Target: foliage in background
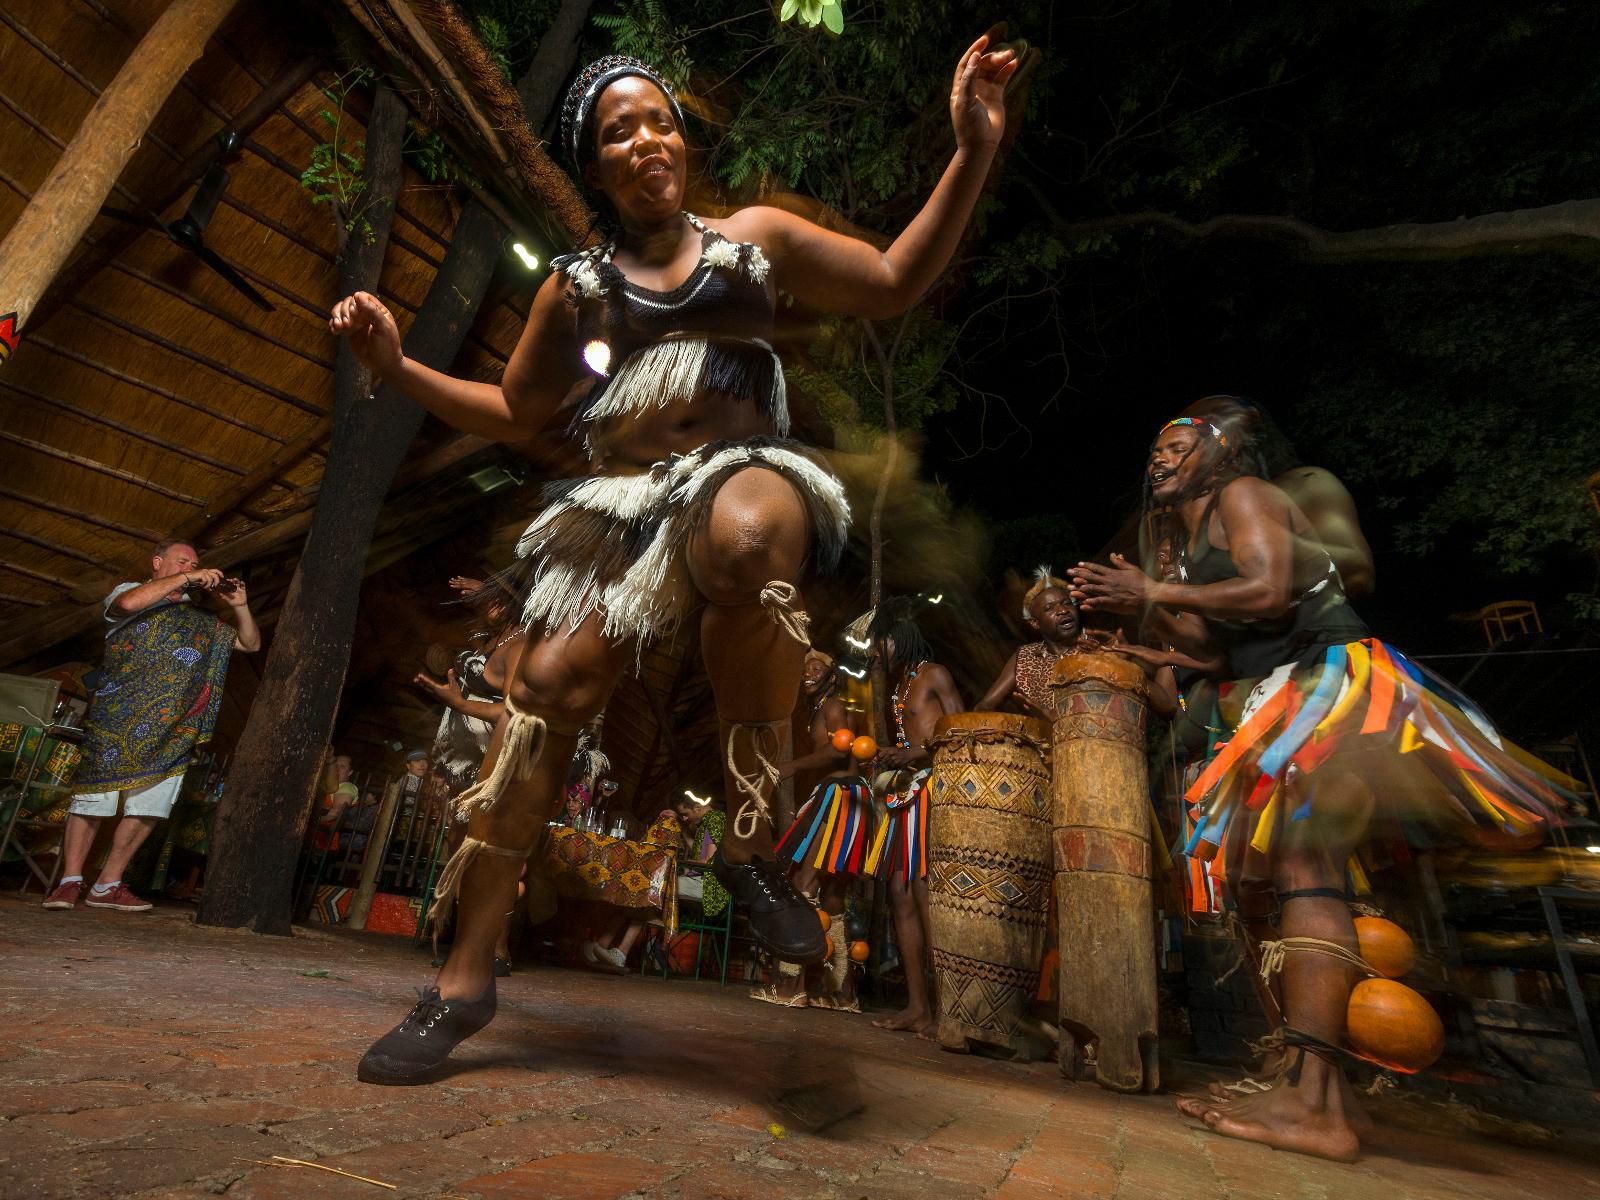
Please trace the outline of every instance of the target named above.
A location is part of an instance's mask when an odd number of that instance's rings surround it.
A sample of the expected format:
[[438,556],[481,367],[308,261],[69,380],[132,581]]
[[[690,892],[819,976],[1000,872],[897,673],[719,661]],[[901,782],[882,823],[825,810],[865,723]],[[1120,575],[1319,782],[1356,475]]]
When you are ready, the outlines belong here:
[[[1542,255],[1451,263],[1314,265],[1269,242],[1185,242],[1160,233],[1083,229],[1084,220],[1154,209],[1192,221],[1227,213],[1293,216],[1335,230],[1456,217],[1600,196],[1600,81],[1587,50],[1600,40],[1600,6],[1479,0],[1368,0],[1345,6],[1301,0],[1226,12],[1180,0],[1083,0],[1070,6],[1023,2],[1008,11],[1012,30],[1045,52],[1023,126],[954,271],[906,327],[894,369],[907,425],[925,427],[928,467],[999,521],[1039,512],[1083,512],[1077,526],[1089,552],[1137,500],[1133,476],[1153,422],[1207,391],[1242,391],[1271,406],[1310,460],[1335,469],[1355,487],[1380,556],[1395,569],[1440,570],[1465,589],[1502,586],[1478,580],[1556,573],[1557,597],[1597,552],[1600,527],[1581,483],[1600,463],[1585,447],[1595,426],[1600,278],[1594,259]],[[620,0],[596,20],[595,53],[618,49],[654,60],[685,89],[706,173],[729,204],[792,190],[874,234],[898,233],[929,192],[951,149],[945,104],[955,53],[994,16],[992,8],[953,0],[852,2],[842,37],[797,23],[763,0],[707,0],[692,7]],[[796,379],[835,422],[876,423],[883,373],[873,345],[891,345],[897,327],[825,320]]]
[[300,176],[301,186],[308,192],[312,205],[328,205],[333,213],[340,250],[350,235],[358,236],[370,244],[374,233],[365,213],[368,203],[364,198],[366,187],[364,176],[365,140],[351,135],[349,130],[360,127],[346,112],[349,96],[369,87],[374,77],[373,69],[362,67],[346,71],[320,91],[332,107],[319,110],[319,118],[328,128],[329,140],[312,146],[309,164]]

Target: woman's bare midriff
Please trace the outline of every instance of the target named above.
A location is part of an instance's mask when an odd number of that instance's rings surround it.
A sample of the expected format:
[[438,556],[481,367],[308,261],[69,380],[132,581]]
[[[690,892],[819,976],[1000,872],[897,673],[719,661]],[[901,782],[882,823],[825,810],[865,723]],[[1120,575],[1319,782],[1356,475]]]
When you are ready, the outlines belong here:
[[677,454],[686,454],[712,442],[774,435],[771,421],[754,402],[717,393],[708,393],[687,402],[629,415],[591,433],[594,466],[600,474],[629,474],[642,471]]

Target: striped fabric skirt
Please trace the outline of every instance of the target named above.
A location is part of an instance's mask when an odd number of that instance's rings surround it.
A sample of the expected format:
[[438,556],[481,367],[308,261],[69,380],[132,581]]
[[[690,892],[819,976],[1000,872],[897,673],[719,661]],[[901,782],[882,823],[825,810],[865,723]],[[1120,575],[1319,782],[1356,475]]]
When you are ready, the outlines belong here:
[[[1229,740],[1219,748],[1185,792],[1189,834],[1182,853],[1206,865],[1200,886],[1265,876],[1267,857],[1287,824],[1316,818],[1319,798],[1310,773],[1332,760],[1334,771],[1359,774],[1374,796],[1373,818],[1394,828],[1448,837],[1527,842],[1560,821],[1579,785],[1503,738],[1467,697],[1384,642],[1373,638],[1328,647],[1318,663],[1283,666],[1254,685]],[[1203,904],[1191,878],[1191,908]]]
[[924,768],[913,774],[899,773],[894,788],[885,795],[886,817],[880,825],[865,864],[865,873],[886,880],[903,873],[908,880],[925,879],[927,867],[926,849],[928,812],[927,791],[931,769]]
[[690,538],[709,516],[717,492],[732,476],[749,467],[765,467],[787,478],[805,502],[813,529],[816,565],[825,570],[835,567],[847,541],[850,511],[842,484],[808,447],[785,439],[767,437],[731,442],[714,442],[633,475],[606,475],[553,482],[543,490],[541,511],[519,540],[516,562],[497,578],[523,605],[524,623],[531,634],[553,633],[564,626],[572,630],[597,613],[607,638],[647,640],[670,632],[698,599],[684,560]]
[[854,875],[862,871],[874,819],[871,789],[858,777],[834,777],[818,784],[776,847],[777,857],[795,867],[809,866],[821,871],[837,875]]

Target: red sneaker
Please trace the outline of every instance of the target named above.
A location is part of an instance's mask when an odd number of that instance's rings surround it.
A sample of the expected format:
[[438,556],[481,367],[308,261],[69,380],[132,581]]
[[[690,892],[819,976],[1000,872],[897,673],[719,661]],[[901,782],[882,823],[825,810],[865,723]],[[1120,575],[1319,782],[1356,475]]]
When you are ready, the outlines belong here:
[[68,910],[73,909],[79,901],[85,888],[81,881],[59,884],[45,899],[42,904],[42,908]]
[[108,893],[98,893],[91,889],[84,902],[89,907],[117,910],[127,912],[142,912],[152,909],[152,904],[140,898],[129,889],[125,883],[119,882]]

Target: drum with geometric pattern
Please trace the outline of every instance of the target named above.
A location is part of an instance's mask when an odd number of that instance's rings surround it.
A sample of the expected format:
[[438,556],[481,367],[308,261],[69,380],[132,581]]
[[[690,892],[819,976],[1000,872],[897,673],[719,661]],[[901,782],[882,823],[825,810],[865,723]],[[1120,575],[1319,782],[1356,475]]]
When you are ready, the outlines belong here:
[[1052,874],[1050,774],[1046,761],[1048,730],[1041,721],[1008,714],[984,712],[951,715],[940,720],[930,740],[934,765],[928,784],[927,883],[932,927],[929,931],[940,1012],[938,1040],[944,1048],[964,1052],[972,1041],[997,1047],[1018,1058],[1028,1057],[1035,1042],[1024,1031],[1023,1020],[1038,983]]

